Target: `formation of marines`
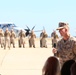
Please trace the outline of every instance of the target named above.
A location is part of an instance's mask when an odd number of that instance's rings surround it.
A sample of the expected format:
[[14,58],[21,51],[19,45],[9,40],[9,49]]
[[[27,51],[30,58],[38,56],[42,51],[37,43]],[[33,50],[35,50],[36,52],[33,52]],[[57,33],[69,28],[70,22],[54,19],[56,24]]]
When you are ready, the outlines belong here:
[[[16,34],[12,28],[9,32],[8,28],[7,27],[5,31],[4,32],[1,28],[0,31],[0,42],[1,48],[5,48],[3,49],[9,48],[10,49],[12,45],[14,49],[16,46],[16,41],[14,41],[18,38],[18,46],[19,48],[23,48],[21,47],[25,48],[26,41],[25,37],[26,39],[26,33],[22,30],[21,29],[18,35],[18,37],[17,37],[16,37]],[[42,48],[44,48],[42,47],[47,48],[47,38],[48,36],[45,30],[43,30],[40,35],[40,47]],[[28,37],[29,48],[30,47],[31,49],[31,47],[35,48],[36,47],[35,44],[36,35],[33,30],[32,30]]]

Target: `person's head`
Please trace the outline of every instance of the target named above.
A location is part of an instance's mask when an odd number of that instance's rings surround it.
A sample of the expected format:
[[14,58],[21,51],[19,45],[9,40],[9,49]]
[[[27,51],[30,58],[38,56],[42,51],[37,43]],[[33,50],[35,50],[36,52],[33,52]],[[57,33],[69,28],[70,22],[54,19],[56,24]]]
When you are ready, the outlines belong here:
[[13,29],[11,29],[11,32],[13,32]]
[[8,28],[6,28],[6,31],[8,31]]
[[61,69],[61,75],[71,75],[71,73],[70,69],[72,65],[75,61],[73,60],[69,60],[67,61],[63,64],[63,65]]
[[69,34],[69,24],[68,23],[60,22],[59,23],[59,27],[56,29],[59,30],[60,35],[64,37],[65,36]]
[[31,33],[34,33],[33,29],[32,31],[31,29]]
[[47,59],[45,64],[42,70],[42,75],[59,75],[60,73],[60,64],[57,58],[53,56],[52,56]]
[[20,32],[24,31],[22,30],[21,28]]
[[70,71],[71,69],[71,75],[76,75],[76,61],[71,67]]
[[44,30],[42,30],[42,33],[44,33]]
[[54,29],[53,33],[56,34],[56,31]]

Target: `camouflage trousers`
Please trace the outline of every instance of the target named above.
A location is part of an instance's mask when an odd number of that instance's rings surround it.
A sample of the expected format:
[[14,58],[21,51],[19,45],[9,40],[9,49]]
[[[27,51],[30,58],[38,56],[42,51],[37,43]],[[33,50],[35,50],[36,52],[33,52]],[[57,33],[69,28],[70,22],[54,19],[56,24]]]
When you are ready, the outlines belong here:
[[22,37],[20,39],[19,37],[18,44],[19,42],[19,47],[22,47],[22,45],[24,49],[25,47],[25,39],[26,38]]
[[4,37],[0,37],[0,41],[1,47],[2,49],[4,45]]
[[4,48],[5,50],[6,48],[7,46],[10,50],[10,37],[5,37]]
[[11,45],[12,44],[13,44],[13,48],[15,48],[15,38],[13,37],[11,38],[10,39],[10,47]]
[[46,38],[42,38],[41,43],[42,41],[42,47],[46,47],[47,49],[47,42]]
[[40,39],[40,47],[42,47],[42,39]]
[[32,47],[32,45],[35,49],[35,39],[34,38],[30,38],[29,41],[29,47]]

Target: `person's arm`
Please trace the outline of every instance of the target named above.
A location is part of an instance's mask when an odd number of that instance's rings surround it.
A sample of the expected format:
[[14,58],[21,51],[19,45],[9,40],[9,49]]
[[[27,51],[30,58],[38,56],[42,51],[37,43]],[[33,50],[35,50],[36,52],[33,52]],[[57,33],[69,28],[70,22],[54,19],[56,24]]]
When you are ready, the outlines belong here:
[[73,49],[73,53],[75,54],[76,57],[76,41],[74,41]]

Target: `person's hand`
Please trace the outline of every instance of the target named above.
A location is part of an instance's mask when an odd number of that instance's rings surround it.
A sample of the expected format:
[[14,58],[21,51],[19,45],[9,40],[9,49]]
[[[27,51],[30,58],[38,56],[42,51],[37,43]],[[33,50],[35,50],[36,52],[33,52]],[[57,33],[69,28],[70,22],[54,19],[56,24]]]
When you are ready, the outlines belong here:
[[57,49],[55,48],[53,48],[52,52],[55,53],[57,53]]

